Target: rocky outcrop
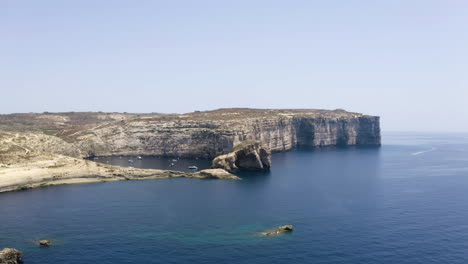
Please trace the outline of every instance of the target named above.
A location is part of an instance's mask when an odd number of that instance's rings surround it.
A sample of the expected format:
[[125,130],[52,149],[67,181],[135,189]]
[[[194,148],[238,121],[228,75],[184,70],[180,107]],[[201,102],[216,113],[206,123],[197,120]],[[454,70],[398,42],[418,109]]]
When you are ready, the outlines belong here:
[[328,111],[324,110],[270,110],[248,109],[221,109],[207,112],[197,112],[181,115],[159,115],[155,117],[145,117],[129,119],[117,122],[113,122],[76,132],[62,138],[74,145],[86,155],[106,156],[111,155],[147,155],[213,158],[217,156],[231,152],[234,146],[242,142],[252,140],[258,141],[264,146],[272,151],[286,151],[296,147],[313,147],[358,145],[375,146],[380,145],[380,132],[379,117],[348,112],[341,110]]
[[260,142],[256,141],[246,141],[234,147],[233,152],[223,155],[221,155],[215,158],[212,163],[212,168],[220,168],[229,171],[245,170],[252,171],[266,171],[270,169],[271,165],[271,152],[263,147],[262,147]]
[[51,241],[49,240],[39,240],[38,243],[39,246],[42,247],[50,247],[51,245]]
[[10,248],[6,248],[0,251],[0,264],[18,264],[23,263],[22,259],[23,253],[20,251],[16,249]]
[[225,170],[223,169],[218,169],[209,169],[203,170],[197,173],[201,176],[208,179],[227,179],[240,180],[240,178],[236,176],[231,174]]
[[269,236],[278,235],[284,233],[292,232],[294,228],[293,229],[293,225],[284,225],[279,227],[273,231],[263,233],[264,235]]

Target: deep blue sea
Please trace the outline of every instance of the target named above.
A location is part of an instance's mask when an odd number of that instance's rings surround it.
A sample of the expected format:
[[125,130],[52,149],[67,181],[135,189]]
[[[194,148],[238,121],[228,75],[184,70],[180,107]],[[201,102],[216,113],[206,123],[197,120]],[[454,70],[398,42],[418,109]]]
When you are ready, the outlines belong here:
[[[59,186],[0,194],[0,248],[13,247],[24,251],[25,264],[130,263],[252,263],[261,264],[284,263],[346,263],[367,264],[468,263],[468,134],[442,134],[390,133],[383,135],[383,146],[379,148],[336,148],[294,151],[274,154],[272,171],[268,173],[242,173],[243,181],[186,179],[182,178]],[[146,157],[129,165],[127,161],[130,157],[99,158],[99,161],[126,166],[183,169],[191,165],[198,165],[201,169],[210,165],[208,160],[176,160],[165,158]],[[296,226],[292,233],[275,237],[263,237],[258,233],[285,224]],[[51,248],[38,248],[34,243],[34,239],[51,239],[54,244]]]

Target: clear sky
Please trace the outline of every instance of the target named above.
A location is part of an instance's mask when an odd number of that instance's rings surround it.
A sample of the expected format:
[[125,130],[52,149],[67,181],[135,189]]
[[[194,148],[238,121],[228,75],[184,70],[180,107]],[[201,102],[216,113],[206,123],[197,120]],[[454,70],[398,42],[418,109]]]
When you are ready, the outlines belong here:
[[79,0],[73,1],[53,0],[0,0],[0,113],[58,111],[184,112],[227,107],[280,108],[338,108],[381,116],[382,128],[388,131],[468,131],[468,0],[341,0],[303,1],[289,0],[181,1]]

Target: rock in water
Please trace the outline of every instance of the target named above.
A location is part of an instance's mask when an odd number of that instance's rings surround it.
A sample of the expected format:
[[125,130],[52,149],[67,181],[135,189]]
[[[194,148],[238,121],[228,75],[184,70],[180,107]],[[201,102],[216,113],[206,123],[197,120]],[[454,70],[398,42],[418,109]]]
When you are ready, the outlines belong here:
[[293,230],[293,225],[285,225],[277,228],[276,230],[269,232],[264,233],[264,235],[268,236],[277,235],[283,233],[292,232]]
[[10,248],[6,248],[0,251],[0,264],[18,264],[23,263],[22,258],[23,253],[20,251],[16,249]]
[[51,242],[48,240],[39,240],[38,243],[40,247],[49,247],[51,246]]
[[277,231],[282,232],[289,232],[293,231],[293,225],[285,225],[283,226],[279,226],[281,227],[277,228]]
[[245,170],[254,171],[266,171],[270,169],[271,165],[271,152],[267,149],[262,146],[260,142],[256,141],[247,141],[242,143],[241,143],[234,147],[233,152],[223,155],[219,156],[214,159],[212,164],[212,168],[220,168],[229,171]]

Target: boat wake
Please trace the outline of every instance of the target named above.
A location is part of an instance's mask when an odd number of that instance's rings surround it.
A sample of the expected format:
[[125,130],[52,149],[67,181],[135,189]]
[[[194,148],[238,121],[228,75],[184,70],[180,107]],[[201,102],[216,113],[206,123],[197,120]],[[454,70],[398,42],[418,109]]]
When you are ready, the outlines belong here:
[[412,155],[418,155],[422,154],[436,150],[436,148],[432,147],[434,148],[430,148],[432,149],[416,152],[410,154]]

